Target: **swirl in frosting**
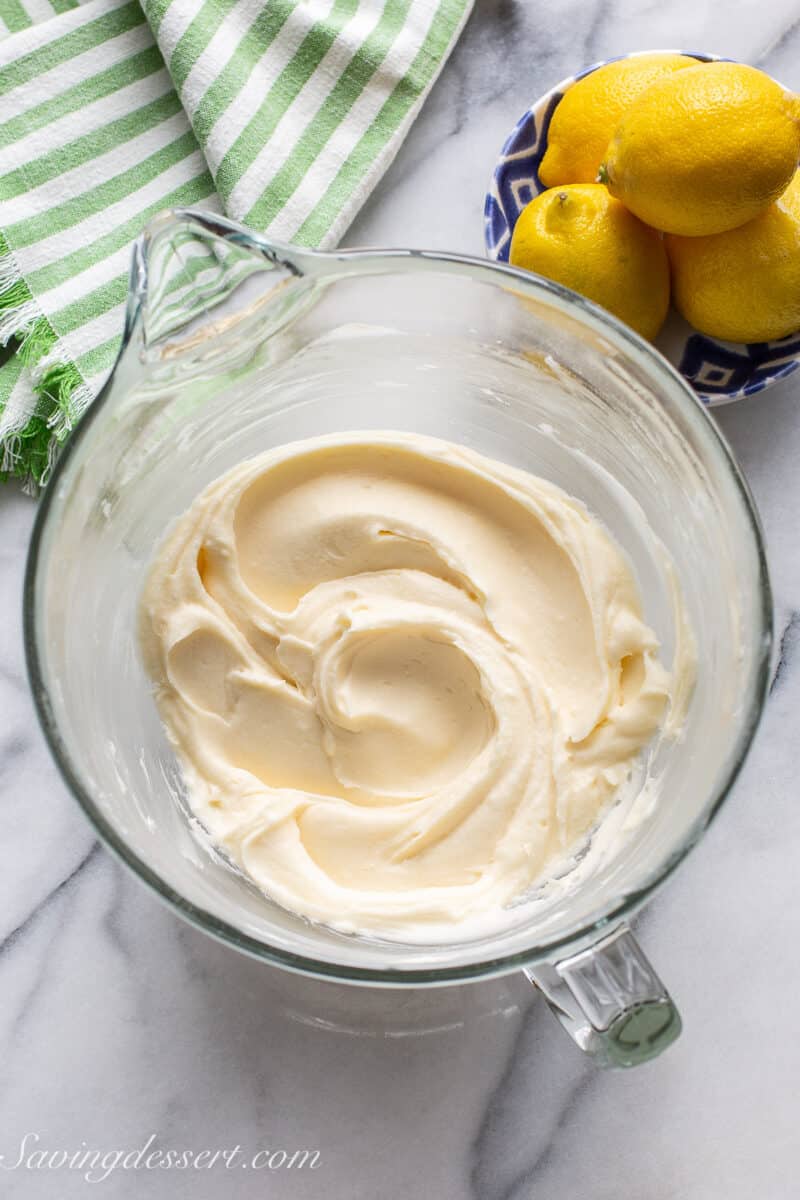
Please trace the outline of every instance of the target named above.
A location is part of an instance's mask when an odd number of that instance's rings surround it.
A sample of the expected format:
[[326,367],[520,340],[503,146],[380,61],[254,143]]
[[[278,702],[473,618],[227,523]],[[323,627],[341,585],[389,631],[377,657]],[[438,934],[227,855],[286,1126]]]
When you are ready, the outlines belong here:
[[241,464],[208,487],[179,520],[151,567],[142,601],[141,643],[163,720],[182,763],[193,809],[212,837],[269,896],[292,911],[339,928],[411,940],[434,927],[468,929],[470,920],[500,911],[551,872],[597,823],[665,715],[672,679],[659,660],[657,639],[645,622],[630,565],[608,534],[583,506],[551,483],[444,441],[404,433],[346,434],[288,445]]

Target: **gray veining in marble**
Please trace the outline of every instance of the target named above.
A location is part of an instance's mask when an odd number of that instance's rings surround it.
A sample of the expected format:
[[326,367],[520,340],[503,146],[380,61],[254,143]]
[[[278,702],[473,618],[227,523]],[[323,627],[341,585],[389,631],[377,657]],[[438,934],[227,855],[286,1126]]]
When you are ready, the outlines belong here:
[[[10,487],[0,492],[0,767],[3,826],[0,864],[0,1196],[13,1200],[62,1200],[94,1194],[195,1200],[323,1197],[327,1200],[541,1200],[559,1195],[597,1200],[788,1200],[800,1194],[797,1176],[799,1044],[795,1002],[800,990],[800,913],[796,885],[800,847],[796,754],[800,685],[800,550],[797,537],[800,375],[775,390],[717,413],[761,507],[769,548],[782,650],[763,725],[748,763],[720,818],[695,854],[639,920],[638,932],[683,1010],[685,1034],[663,1059],[633,1073],[600,1073],[582,1059],[520,976],[434,992],[393,993],[340,987],[290,976],[246,960],[179,922],[101,848],[57,776],[35,723],[24,674],[19,597],[33,504]],[[462,39],[396,161],[346,239],[347,244],[410,245],[480,253],[483,192],[497,149],[529,100],[585,62],[636,48],[683,47],[758,61],[789,85],[800,86],[800,8],[790,0],[599,0],[479,0]],[[103,1183],[87,1183],[78,1171],[11,1170],[25,1133],[37,1133],[47,1149],[135,1149],[155,1133],[162,1148],[317,1148],[322,1156],[315,1171],[182,1170],[116,1171]]]

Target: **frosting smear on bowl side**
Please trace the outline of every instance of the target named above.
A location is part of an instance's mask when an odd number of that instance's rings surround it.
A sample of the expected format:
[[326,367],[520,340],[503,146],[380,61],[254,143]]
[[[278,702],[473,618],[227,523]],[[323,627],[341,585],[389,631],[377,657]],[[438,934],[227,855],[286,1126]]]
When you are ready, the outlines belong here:
[[178,521],[151,566],[141,604],[140,642],[164,724],[182,762],[193,810],[215,840],[273,900],[304,916],[341,929],[412,940],[434,925],[462,937],[472,921],[498,912],[543,879],[595,825],[664,719],[671,692],[686,688],[661,665],[657,638],[644,621],[632,569],[607,532],[580,503],[547,481],[444,441],[406,433],[345,434],[290,444],[242,463],[209,486]]

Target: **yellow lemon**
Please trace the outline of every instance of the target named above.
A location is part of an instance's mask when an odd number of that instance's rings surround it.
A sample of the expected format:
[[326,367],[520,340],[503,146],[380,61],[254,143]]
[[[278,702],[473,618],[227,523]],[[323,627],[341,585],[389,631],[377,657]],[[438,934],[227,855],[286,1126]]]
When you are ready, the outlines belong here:
[[696,64],[697,60],[684,55],[663,52],[638,55],[607,64],[579,80],[568,89],[555,109],[548,133],[548,146],[539,169],[539,177],[546,187],[570,183],[591,183],[597,180],[598,171],[615,129],[624,112],[651,84],[669,74]]
[[625,112],[611,140],[600,175],[612,193],[643,221],[663,231],[688,236],[713,234],[732,229],[753,218],[783,192],[797,167],[800,150],[800,101],[762,72],[739,63],[716,62],[693,66],[652,84]]
[[668,236],[665,240],[672,269],[674,303],[679,311],[699,331],[713,337],[736,342],[759,342],[781,338],[800,329],[800,171],[780,198],[753,220],[733,230],[707,237],[691,238]]
[[636,219],[621,203],[610,197],[605,187],[598,184],[575,184],[544,191],[525,207],[515,224],[510,249],[511,263],[565,285],[608,309],[645,337],[654,338],[663,323],[669,303],[669,265],[661,236]]

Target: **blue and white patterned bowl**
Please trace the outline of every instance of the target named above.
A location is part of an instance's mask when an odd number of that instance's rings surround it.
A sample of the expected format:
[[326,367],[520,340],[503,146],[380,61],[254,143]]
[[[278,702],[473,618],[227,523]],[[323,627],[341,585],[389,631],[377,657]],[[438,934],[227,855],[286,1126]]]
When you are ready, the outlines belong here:
[[[760,392],[772,383],[789,375],[800,365],[800,332],[778,341],[743,345],[720,341],[697,333],[672,309],[655,345],[690,383],[704,401],[712,405],[726,403]],[[547,148],[549,126],[556,107],[566,91],[578,80],[615,58],[594,64],[561,82],[538,100],[520,119],[503,146],[485,202],[485,239],[488,257],[507,263],[513,229],[521,210],[544,189],[537,171]],[[714,61],[718,56],[686,51],[670,51],[684,54],[702,61]]]

